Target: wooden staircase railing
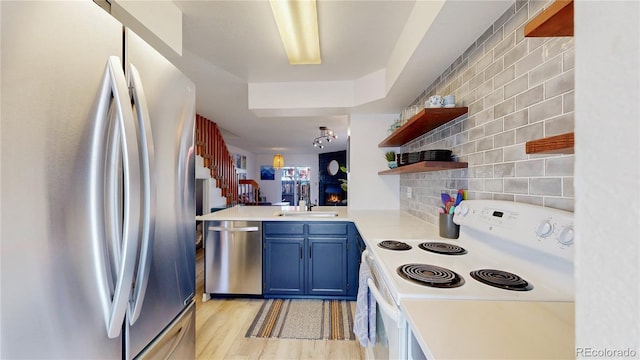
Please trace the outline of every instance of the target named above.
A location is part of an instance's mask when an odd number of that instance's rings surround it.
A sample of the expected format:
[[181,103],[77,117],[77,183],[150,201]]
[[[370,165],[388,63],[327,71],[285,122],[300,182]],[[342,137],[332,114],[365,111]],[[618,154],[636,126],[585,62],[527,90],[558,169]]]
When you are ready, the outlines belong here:
[[239,203],[250,205],[258,205],[260,201],[259,196],[259,184],[255,180],[249,179],[240,179],[239,182]]
[[229,152],[219,129],[216,123],[200,115],[196,115],[196,154],[202,156],[204,160],[204,166],[210,170],[210,177],[216,180],[216,187],[221,189],[222,196],[226,198],[227,205],[234,205],[238,203],[239,179],[236,172],[233,159]]

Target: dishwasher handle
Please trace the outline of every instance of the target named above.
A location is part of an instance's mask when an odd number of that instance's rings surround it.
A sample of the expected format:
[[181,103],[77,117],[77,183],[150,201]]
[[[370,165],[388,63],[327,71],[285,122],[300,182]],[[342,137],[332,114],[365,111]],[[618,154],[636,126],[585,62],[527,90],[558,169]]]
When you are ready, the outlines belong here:
[[254,232],[259,231],[259,227],[254,226],[246,227],[240,227],[236,228],[232,227],[226,227],[212,226],[207,229],[210,231],[231,232]]

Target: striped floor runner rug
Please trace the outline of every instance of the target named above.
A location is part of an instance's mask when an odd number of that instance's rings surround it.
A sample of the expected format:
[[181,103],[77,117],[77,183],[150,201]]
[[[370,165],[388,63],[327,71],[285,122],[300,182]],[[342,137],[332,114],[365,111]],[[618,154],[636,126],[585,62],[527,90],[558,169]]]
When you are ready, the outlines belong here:
[[245,336],[249,338],[253,337],[322,340],[320,339],[335,340],[356,340],[353,331],[353,314],[355,302],[336,300],[278,299],[267,299],[261,306]]

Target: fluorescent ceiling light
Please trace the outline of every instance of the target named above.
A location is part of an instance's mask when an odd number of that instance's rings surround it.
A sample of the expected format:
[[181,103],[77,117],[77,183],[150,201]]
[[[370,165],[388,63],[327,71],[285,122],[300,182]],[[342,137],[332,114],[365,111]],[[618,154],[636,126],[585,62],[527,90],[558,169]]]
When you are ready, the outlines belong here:
[[319,43],[316,0],[270,0],[271,6],[290,64],[320,64],[321,62]]

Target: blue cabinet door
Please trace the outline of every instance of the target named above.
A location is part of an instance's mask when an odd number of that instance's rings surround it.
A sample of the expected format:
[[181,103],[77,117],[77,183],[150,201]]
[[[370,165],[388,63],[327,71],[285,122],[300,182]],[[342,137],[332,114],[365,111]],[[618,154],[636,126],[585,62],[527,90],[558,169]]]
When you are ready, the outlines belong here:
[[296,237],[280,238],[266,237],[264,242],[265,246],[264,251],[264,289],[263,293],[266,295],[274,294],[299,295],[304,294],[305,290],[304,285],[304,268],[306,263],[304,253],[304,245],[305,241],[304,237]]
[[308,237],[309,259],[307,293],[310,295],[329,295],[338,296],[347,294],[347,237]]

